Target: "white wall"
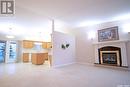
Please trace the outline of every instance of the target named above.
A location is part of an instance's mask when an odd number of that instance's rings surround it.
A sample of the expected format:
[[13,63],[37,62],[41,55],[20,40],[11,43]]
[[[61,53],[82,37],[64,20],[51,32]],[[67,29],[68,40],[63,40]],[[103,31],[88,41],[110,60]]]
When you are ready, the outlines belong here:
[[90,41],[87,37],[87,33],[86,29],[74,29],[73,32],[75,34],[76,38],[76,60],[77,62],[88,63],[93,63],[94,61],[94,54],[93,51],[94,53],[94,48],[92,44],[91,39]]
[[[94,54],[95,56],[94,48],[94,44],[92,43],[97,43],[98,41],[97,30],[98,30],[111,27],[115,26],[119,26],[119,36],[120,40],[125,40],[129,39],[128,32],[127,33],[128,29],[130,32],[130,28],[125,29],[126,27],[124,29],[124,24],[125,24],[129,23],[130,25],[130,20],[123,20],[125,21],[120,21],[108,22],[93,26],[84,27],[76,29],[71,30],[71,31],[76,37],[76,61],[82,63],[86,63],[93,64],[94,62]],[[127,46],[127,52],[129,52],[130,47],[130,43],[128,43]],[[128,53],[128,60],[130,61],[130,56]],[[130,66],[130,62],[129,63]]]
[[[60,66],[73,63],[75,62],[75,37],[70,35],[54,31],[53,34],[53,53],[52,66],[57,67],[55,66]],[[63,44],[67,44],[68,42],[70,45],[68,48],[64,49],[61,48],[62,43]]]

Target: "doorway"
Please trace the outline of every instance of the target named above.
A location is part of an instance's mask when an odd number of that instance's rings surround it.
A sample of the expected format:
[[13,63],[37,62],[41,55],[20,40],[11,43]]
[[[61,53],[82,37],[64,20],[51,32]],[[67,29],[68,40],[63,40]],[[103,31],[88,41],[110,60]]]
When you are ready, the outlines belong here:
[[8,43],[10,44],[6,44],[10,47],[8,48],[7,49],[7,54],[8,52],[7,56],[8,62],[16,62],[17,60],[16,61],[17,55],[17,46],[16,41],[9,41]]
[[17,42],[15,41],[0,41],[0,63],[2,63],[7,62],[5,63],[16,62],[17,60]]

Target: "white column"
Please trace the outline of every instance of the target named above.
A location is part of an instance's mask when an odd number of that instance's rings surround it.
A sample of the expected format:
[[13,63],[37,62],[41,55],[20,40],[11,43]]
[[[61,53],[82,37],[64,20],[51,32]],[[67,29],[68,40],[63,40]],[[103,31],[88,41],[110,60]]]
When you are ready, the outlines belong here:
[[99,58],[98,49],[98,45],[95,45],[95,63],[99,63]]
[[54,51],[54,42],[53,44],[54,40],[54,36],[53,38],[55,29],[55,22],[53,18],[52,20],[52,31],[51,38],[52,42],[51,40],[52,45],[51,54],[52,55],[51,58],[51,63],[52,67],[54,64],[54,60],[53,56],[54,52],[53,49]]
[[128,66],[127,57],[126,47],[126,43],[120,43],[122,44],[121,47],[121,52],[122,62],[122,66]]

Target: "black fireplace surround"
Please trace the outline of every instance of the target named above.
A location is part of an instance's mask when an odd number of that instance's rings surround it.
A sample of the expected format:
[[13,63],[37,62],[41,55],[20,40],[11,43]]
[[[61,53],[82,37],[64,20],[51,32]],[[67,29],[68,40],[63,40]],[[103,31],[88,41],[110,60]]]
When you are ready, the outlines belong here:
[[103,64],[118,66],[122,66],[121,53],[121,48],[112,46],[106,46],[98,49],[99,59],[99,64],[101,64],[101,56],[100,56],[102,51],[118,51],[119,53],[119,61],[120,63],[121,64],[117,65],[117,54],[113,52],[107,53],[102,53],[102,56],[103,60],[102,58]]

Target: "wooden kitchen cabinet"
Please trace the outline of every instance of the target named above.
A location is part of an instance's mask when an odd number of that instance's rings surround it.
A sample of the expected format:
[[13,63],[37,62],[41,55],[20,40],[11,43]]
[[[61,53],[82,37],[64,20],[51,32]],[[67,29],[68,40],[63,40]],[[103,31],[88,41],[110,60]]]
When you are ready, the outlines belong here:
[[35,42],[31,41],[24,40],[23,43],[23,48],[27,48],[30,49],[34,47],[34,43]]
[[43,42],[42,45],[43,48],[46,49],[52,48],[52,46],[51,42]]
[[23,53],[23,62],[29,62],[29,53]]
[[31,55],[32,59],[32,64],[40,65],[44,63],[46,58],[47,56],[48,58],[48,53],[32,53],[32,57]]
[[47,43],[45,42],[42,43],[42,48],[47,48]]
[[47,48],[52,48],[52,43],[51,42],[47,42]]

